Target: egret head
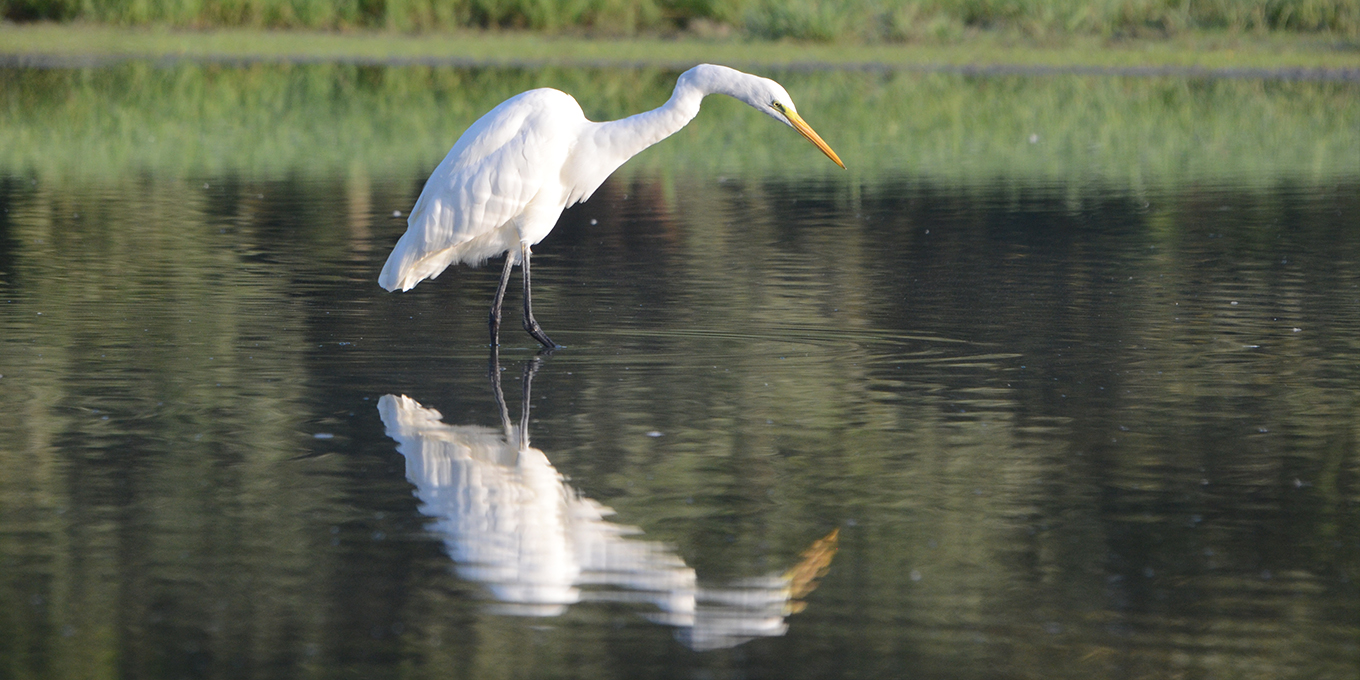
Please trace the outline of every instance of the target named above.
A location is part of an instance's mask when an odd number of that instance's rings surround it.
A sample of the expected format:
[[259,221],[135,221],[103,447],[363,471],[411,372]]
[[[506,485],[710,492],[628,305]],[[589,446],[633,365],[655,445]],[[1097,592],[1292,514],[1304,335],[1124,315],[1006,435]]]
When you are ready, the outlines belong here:
[[778,83],[770,79],[749,74],[726,67],[704,64],[688,71],[681,79],[693,78],[698,86],[707,92],[726,94],[746,103],[752,107],[793,128],[814,144],[841,168],[845,168],[844,164],[830,147],[801,117],[787,91]]

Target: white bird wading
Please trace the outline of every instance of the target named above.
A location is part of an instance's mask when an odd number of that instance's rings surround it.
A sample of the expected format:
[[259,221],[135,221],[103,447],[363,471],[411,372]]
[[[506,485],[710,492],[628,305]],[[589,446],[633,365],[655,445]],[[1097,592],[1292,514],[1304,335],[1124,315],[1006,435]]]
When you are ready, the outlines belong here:
[[682,128],[697,115],[704,95],[723,94],[736,98],[800,132],[843,169],[841,160],[798,114],[788,93],[775,81],[721,66],[702,64],[682,73],[670,99],[661,107],[612,122],[590,122],[573,96],[550,88],[530,90],[504,101],[469,127],[430,176],[408,218],[408,228],[393,249],[378,279],[386,290],[409,290],[422,280],[435,277],[455,262],[475,266],[504,252],[507,258],[491,309],[489,324],[492,345],[499,345],[501,306],[513,266],[519,263],[523,274],[525,330],[547,349],[557,348],[533,317],[530,288],[530,248],[548,236],[565,208],[588,199],[608,176],[631,157]]

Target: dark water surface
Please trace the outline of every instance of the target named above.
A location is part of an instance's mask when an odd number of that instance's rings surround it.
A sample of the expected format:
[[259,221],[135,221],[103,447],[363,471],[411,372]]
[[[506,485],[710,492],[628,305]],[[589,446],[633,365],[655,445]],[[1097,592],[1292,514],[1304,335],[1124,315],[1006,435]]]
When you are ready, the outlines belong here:
[[613,180],[535,250],[537,319],[565,349],[544,358],[512,320],[498,359],[504,410],[489,377],[485,313],[500,267],[452,270],[404,295],[383,293],[374,282],[421,179],[344,176],[272,181],[142,176],[72,186],[11,174],[0,187],[0,677],[859,678],[1348,678],[1360,669],[1360,180],[1136,188],[1097,183],[936,183],[906,174],[847,181],[640,175]]

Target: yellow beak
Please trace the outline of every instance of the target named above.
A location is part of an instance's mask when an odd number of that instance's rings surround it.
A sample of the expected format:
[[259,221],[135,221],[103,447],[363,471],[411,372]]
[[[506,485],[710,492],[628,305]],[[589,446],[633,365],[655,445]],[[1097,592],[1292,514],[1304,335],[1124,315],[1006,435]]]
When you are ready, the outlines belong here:
[[845,165],[837,155],[829,146],[796,112],[789,110],[782,110],[782,112],[796,130],[815,145],[828,157],[844,170]]

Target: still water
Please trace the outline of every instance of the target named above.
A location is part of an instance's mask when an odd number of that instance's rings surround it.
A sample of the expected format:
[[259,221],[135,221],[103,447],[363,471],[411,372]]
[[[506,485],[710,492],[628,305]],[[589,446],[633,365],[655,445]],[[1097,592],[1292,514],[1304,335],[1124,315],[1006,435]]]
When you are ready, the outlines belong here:
[[564,349],[547,356],[510,322],[497,356],[486,347],[486,311],[500,268],[456,269],[403,295],[382,292],[375,279],[429,168],[268,176],[151,171],[91,179],[10,168],[0,181],[0,676],[6,677],[853,678],[1353,678],[1360,667],[1360,267],[1360,177],[1262,176],[1249,181],[941,180],[902,170],[792,178],[781,174],[638,171],[611,179],[589,203],[570,210],[534,256],[536,317]]

